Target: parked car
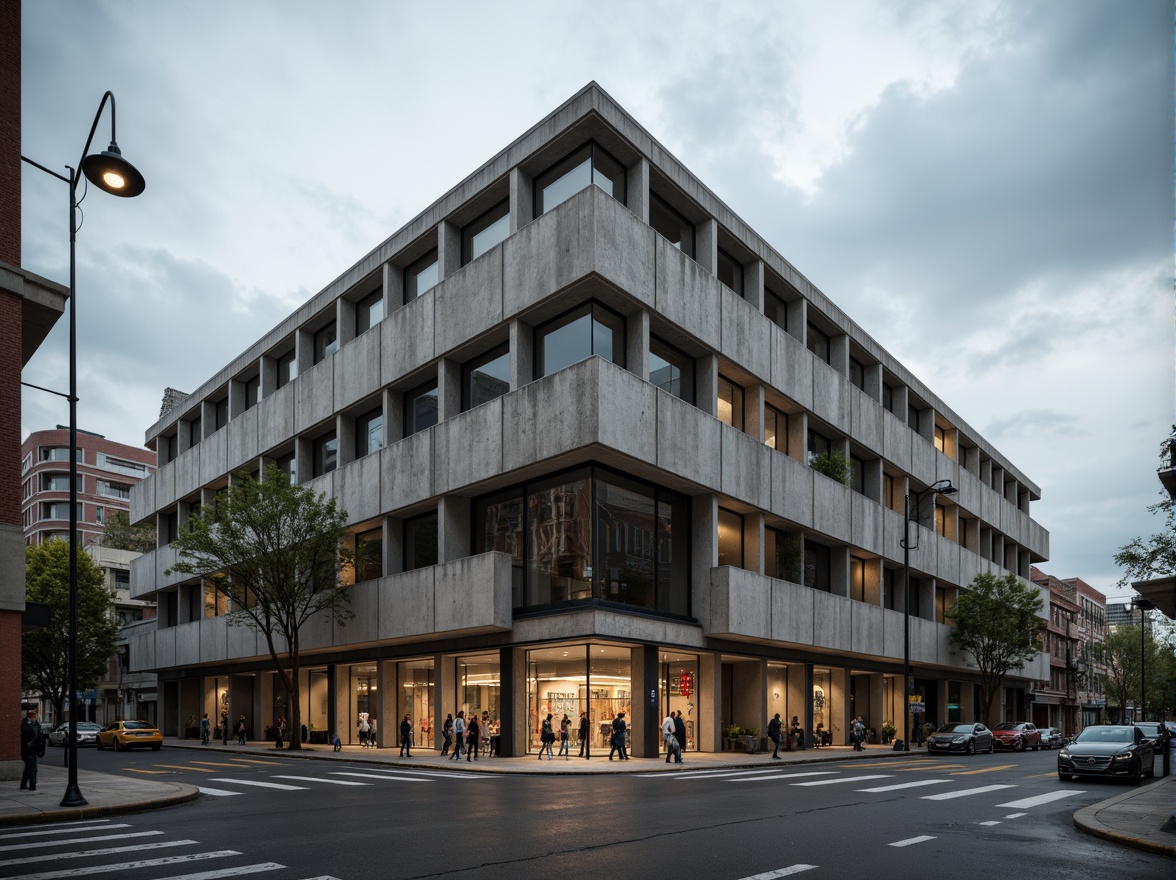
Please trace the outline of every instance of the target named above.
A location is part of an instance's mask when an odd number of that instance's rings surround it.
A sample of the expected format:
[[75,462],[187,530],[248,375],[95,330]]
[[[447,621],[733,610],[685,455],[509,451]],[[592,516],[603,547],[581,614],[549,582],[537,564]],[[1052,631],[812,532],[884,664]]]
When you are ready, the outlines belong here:
[[153,725],[146,721],[138,720],[134,721],[117,721],[112,723],[97,734],[97,748],[101,750],[110,747],[120,751],[137,746],[148,746],[154,750],[160,750],[163,740],[161,732]]
[[944,724],[932,733],[926,742],[928,752],[963,752],[967,754],[982,752],[992,753],[994,749],[994,738],[991,730],[981,723],[960,722]]
[[1029,748],[1035,751],[1039,749],[1041,744],[1041,733],[1033,724],[1024,722],[1003,722],[995,725],[993,732],[997,748],[1024,751]]
[[1068,780],[1076,776],[1109,777],[1125,777],[1138,784],[1143,775],[1154,776],[1154,745],[1136,725],[1090,725],[1058,752],[1058,779]]
[[[101,729],[101,725],[91,722],[76,722],[76,740],[78,746],[91,745],[96,745],[97,734]],[[64,746],[67,740],[69,729],[69,722],[56,726],[48,735],[48,743],[52,746]]]
[[1159,751],[1158,741],[1162,735],[1161,729],[1164,725],[1164,722],[1154,721],[1139,721],[1134,723],[1145,735],[1148,740],[1152,742],[1154,748]]
[[1066,739],[1058,728],[1051,727],[1045,728],[1038,728],[1041,734],[1040,744],[1042,748],[1047,749],[1059,748],[1066,744]]

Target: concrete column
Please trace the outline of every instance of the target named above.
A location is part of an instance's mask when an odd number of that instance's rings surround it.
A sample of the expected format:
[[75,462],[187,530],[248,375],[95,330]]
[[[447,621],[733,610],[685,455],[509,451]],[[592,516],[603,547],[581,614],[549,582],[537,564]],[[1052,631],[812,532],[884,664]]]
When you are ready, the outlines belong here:
[[843,334],[831,336],[829,344],[830,356],[830,366],[842,376],[849,376],[849,337]]
[[384,517],[384,575],[386,576],[403,572],[404,558],[404,520],[398,517]]
[[764,416],[765,390],[763,385],[757,383],[744,387],[744,432],[751,436],[760,442],[764,442]]
[[459,362],[451,358],[442,358],[438,364],[438,420],[442,421],[460,414],[462,402],[462,370]]
[[908,404],[908,390],[906,386],[900,385],[892,388],[892,413],[905,424],[907,420]]
[[447,715],[455,715],[455,706],[457,689],[455,661],[453,657],[438,653],[434,657],[433,717],[436,721],[433,725],[434,737],[433,747],[440,749],[443,743],[442,729]]
[[637,162],[627,168],[626,193],[626,205],[644,223],[649,223],[649,176],[649,163],[645,157],[640,157]]
[[245,383],[238,380],[230,380],[228,389],[229,407],[229,417],[231,421],[245,411],[246,407],[245,390]]
[[881,364],[870,364],[865,366],[863,372],[864,385],[863,392],[876,401],[881,402],[882,398],[883,370]]
[[722,723],[720,708],[722,704],[722,683],[720,655],[713,653],[702,653],[699,658],[697,741],[699,751],[714,752],[721,751],[722,737],[721,727]]
[[514,672],[510,679],[506,678],[506,668],[500,669],[502,704],[504,708],[508,705],[512,707],[513,719],[508,727],[505,718],[502,726],[504,738],[509,729],[509,743],[504,741],[504,749],[510,747],[510,753],[504,751],[504,755],[519,757],[526,754],[528,746],[528,709],[526,648],[503,648],[500,656],[511,651],[510,661]]
[[876,502],[883,503],[882,491],[883,483],[883,464],[881,459],[871,459],[864,462],[863,469],[863,494],[868,498]]
[[337,454],[338,466],[341,467],[355,460],[356,453],[355,418],[341,413],[336,418]]
[[313,359],[314,351],[314,334],[308,330],[300,328],[295,332],[295,362],[297,370],[297,375],[302,375],[314,365]]
[[718,358],[713,354],[706,354],[696,359],[695,365],[696,403],[697,408],[712,416],[717,416]]
[[696,226],[695,259],[703,268],[713,274],[717,273],[718,228],[716,219],[708,218]]
[[847,669],[840,667],[835,667],[831,670],[830,679],[830,686],[832,693],[827,697],[829,706],[827,727],[831,733],[833,745],[845,745],[849,743],[849,723],[851,707],[850,694],[850,675]]
[[381,270],[384,310],[385,316],[404,305],[403,278],[403,269],[390,261],[384,263]]
[[533,381],[534,377],[534,332],[532,326],[516,318],[510,322],[509,335],[510,363],[510,390],[515,390]]
[[309,438],[300,435],[294,441],[296,480],[297,484],[302,484],[313,478],[313,441]]
[[808,415],[805,411],[789,414],[788,423],[788,455],[795,460],[805,463],[807,459],[807,451]]
[[448,221],[442,221],[438,226],[438,280],[440,281],[451,275],[461,267],[462,248],[461,229]]
[[649,311],[641,310],[627,318],[626,335],[626,368],[643,380],[648,380],[650,371],[649,358],[650,331],[649,326]]
[[337,702],[338,698],[337,665],[328,663],[326,670],[327,682],[327,720],[326,724],[329,742],[338,735],[342,741],[339,725],[339,718]]
[[718,510],[718,500],[716,495],[699,495],[692,500],[692,610],[696,618],[703,623],[704,630],[709,619],[709,607],[711,570],[718,564],[717,522]]
[[863,719],[867,727],[873,727],[878,733],[880,742],[881,727],[884,720],[894,717],[886,713],[885,706],[885,676],[879,673],[869,675],[869,712],[863,712]]
[[[400,683],[398,679],[398,667],[394,661],[378,661],[376,665],[377,691],[375,716],[378,720],[377,735],[377,748],[391,747],[399,743],[399,733],[400,711],[399,705]],[[414,729],[418,719],[414,719]]]
[[388,446],[404,437],[404,412],[403,393],[386,387],[382,393],[382,399],[384,418],[385,441]]
[[758,311],[762,313],[764,309],[764,282],[765,270],[764,263],[759,260],[754,260],[744,267],[744,289],[743,298]]
[[336,328],[338,343],[340,347],[356,337],[356,312],[355,303],[340,296],[335,303],[336,319]]
[[849,593],[850,556],[848,546],[835,546],[830,548],[830,592],[834,595],[848,597]]
[[[524,750],[510,734],[516,729],[515,719],[526,715],[520,708],[525,705],[525,665],[523,652],[509,647],[499,648],[499,669],[501,685],[501,693],[499,722],[500,736],[499,754],[503,757],[513,757],[522,754]],[[511,683],[517,681],[523,681],[524,701],[520,704],[509,699],[514,692]]]
[[658,646],[647,644],[631,650],[631,680],[634,684],[634,692],[631,704],[632,717],[630,721],[633,729],[631,739],[632,755],[636,757],[658,757],[660,738],[660,716],[658,702],[659,679]]
[[743,515],[743,523],[744,569],[761,575],[765,573],[764,566],[764,515],[760,511]]
[[272,395],[277,388],[277,359],[267,356],[262,356],[260,360],[260,374],[262,394],[263,399]]
[[533,184],[531,177],[523,172],[519,167],[515,166],[509,172],[509,191],[510,233],[513,234],[534,219],[534,207]]
[[455,495],[448,495],[438,498],[438,562],[450,562],[470,555],[471,505],[469,498]]
[[807,344],[807,301],[801,297],[787,303],[787,317],[788,333],[799,341],[803,345]]

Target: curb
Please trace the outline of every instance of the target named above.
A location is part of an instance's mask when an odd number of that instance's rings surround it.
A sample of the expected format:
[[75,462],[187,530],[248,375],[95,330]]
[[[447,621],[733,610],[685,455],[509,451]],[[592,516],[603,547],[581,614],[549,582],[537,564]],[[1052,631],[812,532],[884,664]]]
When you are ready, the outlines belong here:
[[1139,793],[1133,790],[1107,800],[1082,808],[1073,814],[1073,825],[1079,831],[1101,839],[1155,854],[1176,858],[1176,845],[1165,845],[1117,831],[1106,826],[1097,819],[1097,814],[1103,810],[1135,796]]
[[90,805],[74,808],[60,808],[33,813],[15,814],[0,816],[0,827],[90,819],[118,815],[149,811],[193,802],[200,797],[199,789],[195,786],[182,783],[170,783],[180,789],[176,793],[151,799],[125,803],[94,806]]

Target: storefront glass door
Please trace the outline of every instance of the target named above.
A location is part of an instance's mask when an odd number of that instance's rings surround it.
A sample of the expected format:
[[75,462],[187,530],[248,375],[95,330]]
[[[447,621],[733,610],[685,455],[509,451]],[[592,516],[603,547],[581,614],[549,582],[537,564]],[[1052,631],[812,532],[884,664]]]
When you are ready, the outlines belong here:
[[394,730],[386,731],[383,738],[384,745],[399,744],[399,727],[405,715],[410,714],[413,734],[413,745],[432,749],[435,745],[433,733],[434,660],[429,658],[398,663],[399,700],[394,721]]
[[[660,711],[656,721],[659,725],[669,712],[681,712],[681,717],[686,729],[686,750],[697,750],[698,689],[698,655],[660,651],[659,655]],[[659,752],[665,754],[665,745],[663,738],[658,735]]]

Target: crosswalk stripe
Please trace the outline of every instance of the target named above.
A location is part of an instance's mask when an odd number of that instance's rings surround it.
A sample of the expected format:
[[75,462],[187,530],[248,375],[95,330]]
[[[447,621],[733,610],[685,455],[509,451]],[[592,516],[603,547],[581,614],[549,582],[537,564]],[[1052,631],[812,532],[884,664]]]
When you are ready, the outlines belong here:
[[791,783],[791,785],[798,786],[816,786],[847,783],[879,779],[890,778],[890,776],[885,774],[875,774],[862,776],[834,779],[820,780],[807,782]]
[[[132,870],[147,867],[152,867],[241,855],[237,850],[219,850],[180,856],[174,856],[116,864],[111,864],[22,875],[18,880],[63,880],[67,878],[83,876],[100,873],[107,873]],[[178,878],[169,878],[169,880],[178,880]]]
[[230,778],[215,778],[210,781],[234,784],[290,791],[299,790],[306,790],[306,786],[295,786],[277,783],[272,783],[254,780],[245,780]]
[[977,824],[983,826],[996,826],[1002,823],[998,820],[989,820],[987,821],[978,822]]
[[[762,775],[775,772],[777,768],[759,768],[761,769],[718,772],[694,773],[684,773],[680,772],[670,773],[661,772],[652,774],[642,774],[646,776],[680,780],[694,778],[715,778]],[[731,778],[727,781],[736,781]]]
[[289,775],[275,775],[273,778],[312,782],[320,782],[330,784],[349,786],[365,786],[370,784],[368,783],[347,781],[348,780],[338,780],[312,777]]
[[818,867],[814,865],[802,864],[797,864],[791,866],[751,876],[746,878],[742,878],[742,880],[774,880],[777,878],[794,875]]
[[267,862],[237,868],[191,873],[163,878],[159,880],[222,880],[222,878],[230,878],[248,874],[252,874],[286,868],[281,863]]
[[924,835],[898,841],[888,844],[888,846],[895,847],[904,847],[936,839],[934,836]]
[[748,782],[771,781],[782,779],[830,775],[835,775],[835,771],[813,771],[814,772],[768,774],[749,778],[728,779],[724,781],[735,783],[744,783]]
[[339,771],[332,774],[364,778],[378,779],[390,781],[404,781],[425,783],[433,780],[414,777],[403,776],[399,776],[383,773],[378,774],[374,773],[368,773]]
[[1061,790],[1019,800],[998,804],[997,806],[1002,808],[1025,809],[1051,802],[1075,795],[1085,793],[1084,791],[1070,790]]
[[933,779],[931,780],[922,780],[870,788],[858,789],[859,792],[878,793],[887,792],[909,788],[946,783],[949,780],[943,780]]
[[924,796],[920,799],[937,800],[945,800],[985,793],[998,790],[1017,787],[1013,785],[1007,785],[997,784],[976,788]]
[[[161,831],[145,831],[77,838],[60,839],[49,841],[42,840],[33,842],[0,846],[0,852],[18,851],[23,850],[56,846],[72,845],[91,842],[134,838],[159,835],[165,833]],[[119,826],[107,826],[97,830],[106,830],[106,827],[121,827]]]
[[966,771],[956,772],[950,775],[975,775],[999,771],[1009,769],[1018,765],[1013,764],[1006,765],[999,765]]
[[226,796],[235,796],[242,795],[242,792],[199,786],[198,789],[202,794],[219,797]]
[[328,875],[323,875],[318,877],[312,878],[305,878],[305,880],[337,880],[339,879]]
[[1017,812],[1008,815],[1004,817],[1005,820],[1009,820],[1022,817],[1028,814],[1021,812]]
[[453,772],[435,771],[419,771],[400,769],[391,770],[373,767],[364,767],[367,771],[375,773],[414,776],[419,776],[429,779],[443,778],[467,780],[483,780],[497,778],[487,774]]
[[43,854],[4,860],[0,860],[0,867],[6,867],[27,864],[87,857],[103,857],[114,854],[132,852],[155,850],[179,846],[196,845],[200,842],[193,840],[179,840],[127,845],[118,847],[107,847],[99,849],[50,854]]
[[[123,828],[132,827],[129,823],[110,824],[108,820],[90,820],[82,823],[88,827],[79,827],[79,823],[65,823],[51,830],[31,830],[0,834],[0,840],[24,837],[57,835],[83,832],[93,830],[105,830],[113,828]],[[89,827],[91,822],[107,823]]]

